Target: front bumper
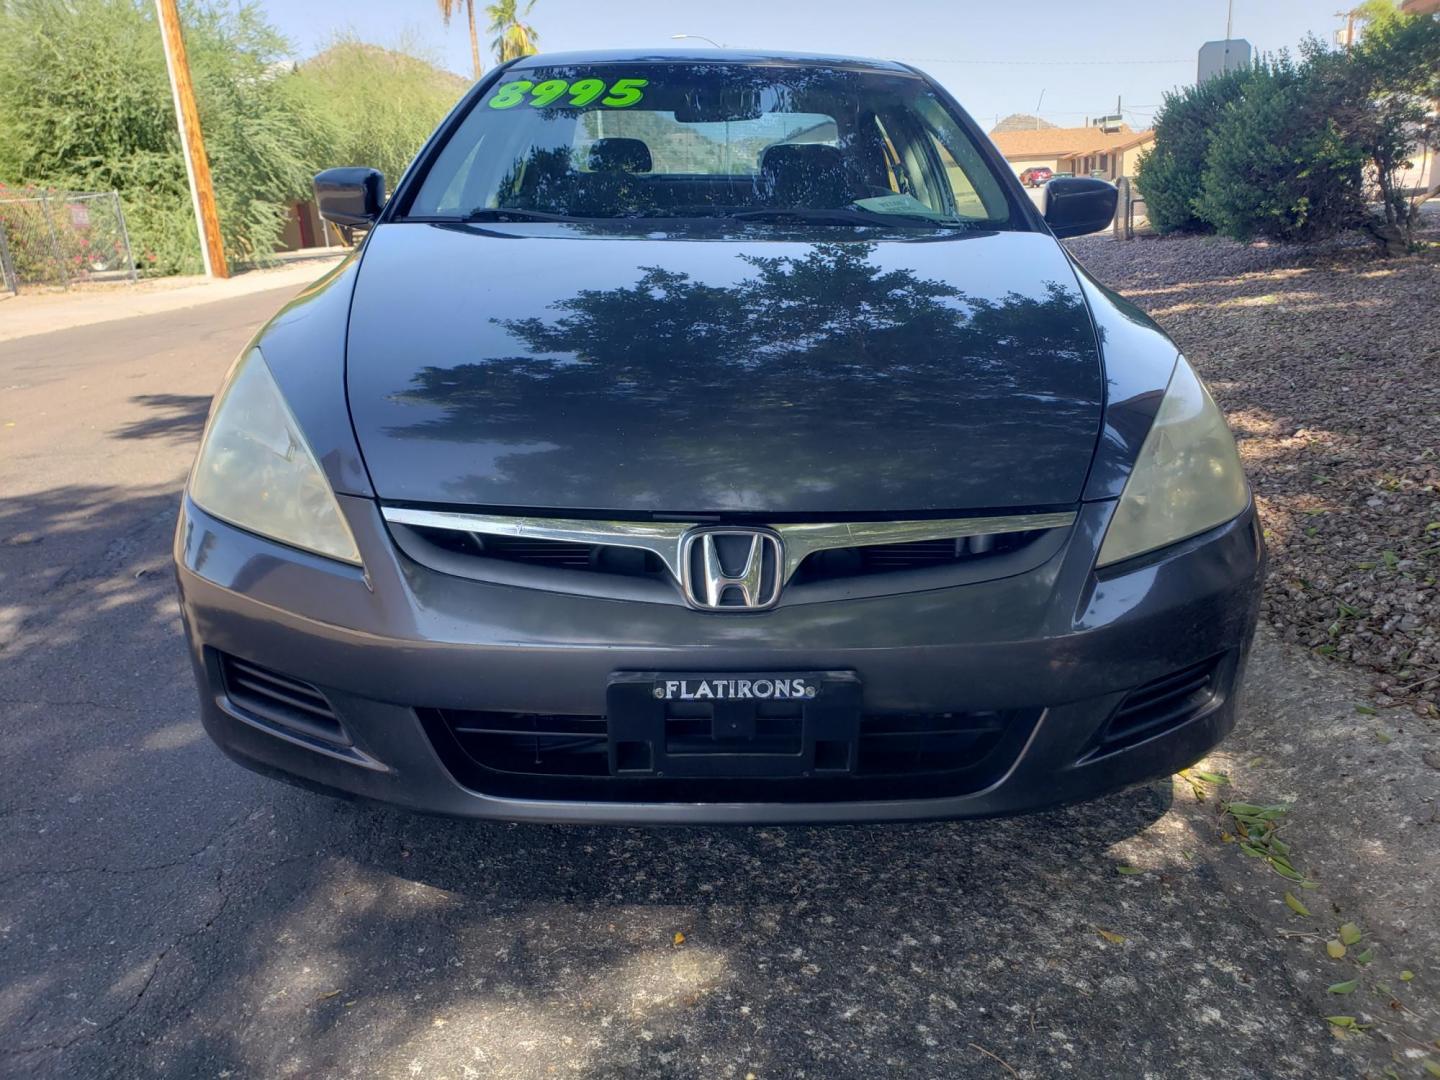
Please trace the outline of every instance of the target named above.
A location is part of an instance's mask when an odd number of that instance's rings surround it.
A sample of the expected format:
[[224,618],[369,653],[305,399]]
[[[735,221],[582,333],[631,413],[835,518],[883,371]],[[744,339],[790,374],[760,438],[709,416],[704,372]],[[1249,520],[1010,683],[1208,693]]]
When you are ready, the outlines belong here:
[[[924,592],[792,606],[752,616],[717,615],[683,608],[525,589],[454,578],[415,564],[398,551],[372,501],[339,497],[365,560],[365,572],[295,551],[220,522],[185,500],[175,547],[182,613],[198,678],[204,727],[227,754],[249,767],[329,790],[444,814],[529,821],[703,823],[879,821],[1009,814],[1082,799],[1175,771],[1203,756],[1235,723],[1235,692],[1257,616],[1264,550],[1253,508],[1211,532],[1097,575],[1091,565],[1114,503],[1086,503],[1061,553],[1034,571],[1004,579]],[[984,771],[945,793],[917,784],[919,794],[846,798],[831,786],[823,801],[805,798],[803,785],[771,800],[749,788],[733,801],[712,786],[637,787],[617,779],[578,787],[546,780],[487,783],[485,770],[461,769],[435,718],[450,710],[495,710],[544,715],[604,716],[607,682],[616,671],[729,672],[839,671],[860,677],[866,714],[982,712],[1014,718],[1013,743]],[[329,740],[268,723],[235,704],[221,672],[221,657],[237,658],[318,687],[339,719],[345,737]],[[1196,707],[1162,730],[1100,750],[1098,741],[1132,691],[1207,662],[1214,667],[1209,690]]]

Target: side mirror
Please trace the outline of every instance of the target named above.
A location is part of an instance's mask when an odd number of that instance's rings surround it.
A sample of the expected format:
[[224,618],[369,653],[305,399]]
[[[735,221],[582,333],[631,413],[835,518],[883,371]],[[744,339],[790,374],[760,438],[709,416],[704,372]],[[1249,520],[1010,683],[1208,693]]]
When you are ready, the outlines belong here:
[[382,173],[372,168],[360,167],[342,167],[325,170],[314,177],[313,185],[320,216],[341,227],[367,227],[373,224],[384,204],[384,178]]
[[1043,216],[1057,239],[1089,234],[1106,228],[1113,222],[1118,198],[1117,187],[1105,181],[1088,177],[1054,177],[1046,184]]

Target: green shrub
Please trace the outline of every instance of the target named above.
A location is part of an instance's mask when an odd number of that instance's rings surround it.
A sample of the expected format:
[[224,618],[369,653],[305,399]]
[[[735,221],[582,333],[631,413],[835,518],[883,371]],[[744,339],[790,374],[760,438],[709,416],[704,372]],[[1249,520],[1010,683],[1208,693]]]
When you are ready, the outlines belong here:
[[442,70],[406,51],[386,49],[342,35],[318,55],[300,65],[297,75],[298,88],[325,114],[332,131],[327,158],[316,166],[361,165],[381,169],[392,188],[429,135],[469,86],[465,79]]
[[1210,226],[1196,214],[1195,203],[1201,192],[1206,158],[1213,132],[1225,108],[1239,97],[1250,71],[1240,70],[1165,94],[1161,108],[1155,119],[1155,144],[1139,163],[1135,182],[1145,200],[1148,220],[1162,233],[1181,231],[1209,231]]
[[1365,229],[1387,254],[1406,249],[1418,212],[1400,185],[1406,167],[1422,149],[1428,103],[1440,97],[1440,15],[1406,15],[1387,0],[1370,0],[1357,9],[1365,24],[1363,37],[1353,48],[1336,51],[1312,38],[1302,44],[1300,64],[1285,57],[1167,95],[1156,121],[1156,145],[1141,161],[1137,178],[1151,222],[1162,232],[1215,230],[1243,241],[1261,237],[1290,241],[1321,239],[1347,229]]
[[[199,251],[154,4],[142,0],[11,0],[0,6],[0,71],[23,72],[26,77],[0,79],[0,181],[82,190],[119,190],[137,261],[146,272],[168,273],[200,270]],[[306,197],[317,145],[328,141],[328,128],[312,102],[296,89],[294,74],[279,61],[288,45],[251,4],[195,2],[181,5],[186,42],[212,172],[227,255],[231,261],[262,257],[274,248],[289,200]]]
[[1357,226],[1364,217],[1364,152],[1345,138],[1334,118],[1337,103],[1329,99],[1304,66],[1298,67],[1284,57],[1257,67],[1245,81],[1241,98],[1227,105],[1213,133],[1207,154],[1201,193],[1196,202],[1197,214],[1221,233],[1244,242],[1260,237],[1285,241],[1314,241]]

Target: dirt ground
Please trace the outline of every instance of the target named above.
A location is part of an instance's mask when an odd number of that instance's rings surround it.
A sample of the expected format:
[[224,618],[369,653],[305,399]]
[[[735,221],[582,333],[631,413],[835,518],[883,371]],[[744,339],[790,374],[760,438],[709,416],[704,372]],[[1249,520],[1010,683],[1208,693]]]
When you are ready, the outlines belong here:
[[1434,722],[1440,715],[1440,317],[1440,215],[1430,215],[1427,250],[1398,259],[1379,259],[1367,243],[1342,242],[1318,248],[1239,244],[1211,237],[1149,238],[1120,244],[1106,237],[1071,241],[1072,249],[1091,272],[1148,311],[1173,336],[1226,410],[1259,503],[1272,556],[1264,613],[1282,638],[1332,660],[1354,663],[1369,674],[1376,696],[1367,709],[1411,709]]

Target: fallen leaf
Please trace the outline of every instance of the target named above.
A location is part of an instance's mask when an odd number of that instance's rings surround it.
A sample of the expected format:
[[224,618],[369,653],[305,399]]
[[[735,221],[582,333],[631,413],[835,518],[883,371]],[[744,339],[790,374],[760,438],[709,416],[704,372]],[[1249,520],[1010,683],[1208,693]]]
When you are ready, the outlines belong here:
[[1138,875],[1144,872],[1142,868],[1129,865],[1120,865],[1116,867],[1117,873],[1124,875]]
[[1102,928],[1096,927],[1097,933],[1108,942],[1114,944],[1119,944],[1125,942],[1126,938],[1122,935],[1107,930]]
[[1421,1063],[1427,1073],[1434,1077],[1440,1077],[1440,1064],[1438,1064],[1432,1059],[1427,1058]]
[[1401,971],[1399,977],[1401,981],[1406,982],[1411,981],[1414,977],[1414,972],[1407,969]]
[[1351,993],[1357,988],[1359,984],[1358,980],[1353,979],[1333,984],[1328,987],[1326,992],[1334,994],[1347,994]]
[[1344,1028],[1353,1027],[1355,1023],[1355,1018],[1351,1016],[1342,1016],[1333,1016],[1325,1017],[1326,1021],[1334,1026]]
[[1368,948],[1359,953],[1355,958],[1356,962],[1363,965],[1370,963],[1373,959],[1373,949]]
[[1238,817],[1252,816],[1260,813],[1263,807],[1253,804],[1234,802],[1224,804],[1224,809],[1228,812]]
[[1377,731],[1376,734],[1377,739],[1383,744],[1388,744],[1393,741],[1391,736],[1387,733],[1383,731]]
[[1363,935],[1357,925],[1351,922],[1347,922],[1340,927],[1338,936],[1342,943],[1346,945],[1352,945],[1360,941]]
[[1297,914],[1304,917],[1310,917],[1311,913],[1305,905],[1296,897],[1291,893],[1287,891],[1284,895],[1285,902],[1289,908]]
[[686,936],[681,932],[676,931],[673,936],[672,943],[675,946],[681,946],[686,940]]
[[1192,774],[1202,780],[1215,785],[1224,785],[1230,783],[1228,775],[1211,772],[1192,769],[1190,770]]
[[1362,715],[1376,715],[1377,711],[1374,707],[1368,705],[1358,704],[1355,707],[1355,711]]
[[1276,857],[1272,856],[1268,860],[1271,866],[1275,871],[1288,879],[1303,883],[1303,876],[1282,860]]
[[317,1002],[332,998],[342,993],[341,987],[327,992],[323,993],[316,998]]
[[1331,958],[1338,959],[1343,958],[1346,954],[1347,950],[1345,945],[1337,939],[1332,939],[1326,942],[1326,951]]

